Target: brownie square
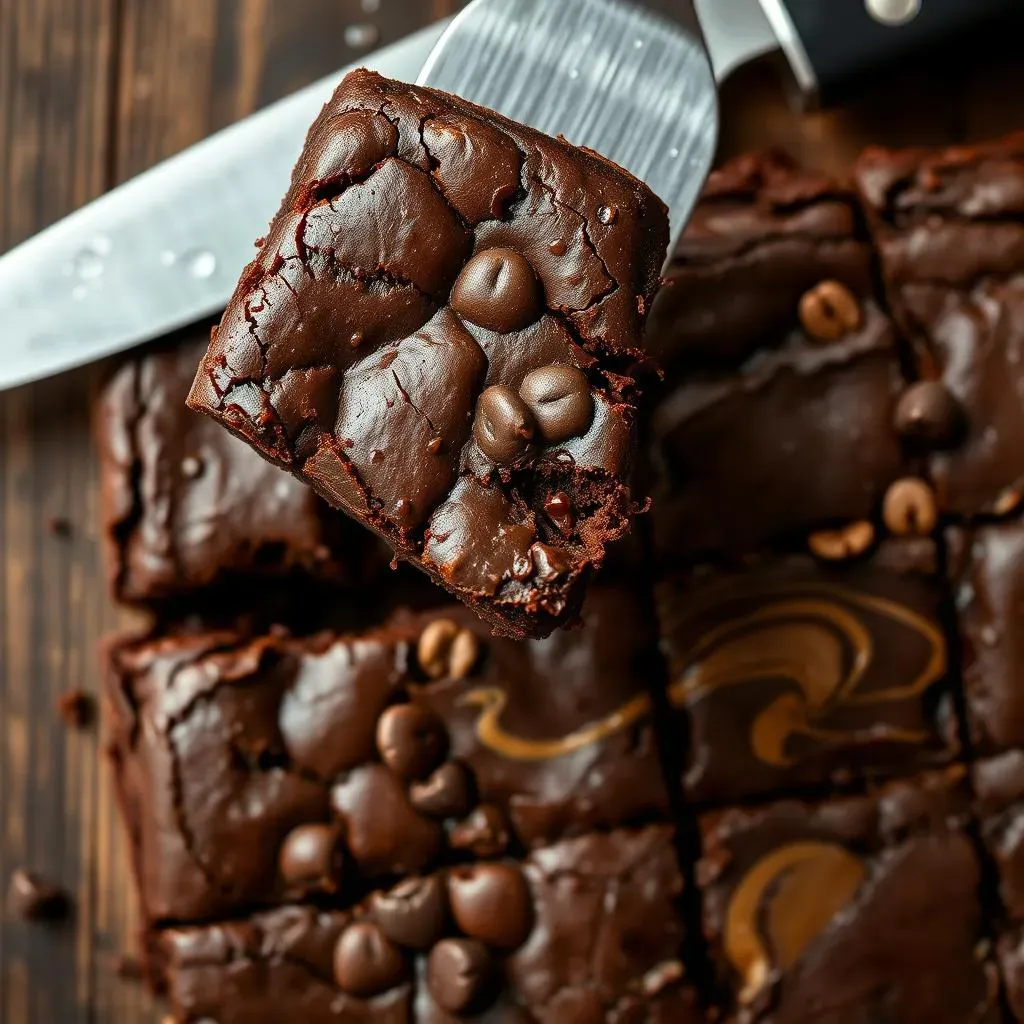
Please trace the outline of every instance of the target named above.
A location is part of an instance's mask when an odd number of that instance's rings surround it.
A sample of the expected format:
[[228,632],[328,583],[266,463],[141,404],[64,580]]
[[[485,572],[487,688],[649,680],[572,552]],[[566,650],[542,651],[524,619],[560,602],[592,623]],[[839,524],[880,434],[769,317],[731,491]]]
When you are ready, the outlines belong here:
[[727,811],[704,819],[705,854],[698,870],[704,898],[704,927],[728,1007],[727,1021],[790,1022],[948,1024],[1001,1021],[994,968],[986,959],[978,891],[982,873],[974,848],[962,829],[970,814],[963,769],[893,784],[875,795],[817,803],[783,802],[756,809]]
[[627,531],[633,507],[628,488],[643,323],[659,282],[667,241],[667,210],[645,186],[597,155],[539,134],[454,97],[357,71],[346,78],[313,126],[287,196],[254,262],[246,269],[197,374],[189,401],[390,542],[400,558],[409,559],[507,635],[542,636],[577,616],[588,579],[604,558],[605,546]]
[[391,891],[379,890],[349,913],[317,911],[307,906],[280,909],[232,923],[168,929],[159,938],[163,976],[178,1021],[188,1024],[205,1018],[231,1024],[300,1019],[316,1024],[326,1021],[445,1024],[468,1020],[489,1024],[590,1024],[595,1021],[644,1021],[653,1024],[694,1024],[702,1020],[679,958],[684,929],[675,906],[683,885],[675,860],[670,826],[589,835],[537,850],[526,859],[464,865],[446,872],[408,880]]
[[950,531],[951,571],[956,592],[967,722],[973,745],[979,754],[988,755],[1024,745],[1024,638],[1019,627],[1024,611],[1024,525],[1018,520],[963,530]]
[[999,938],[996,949],[1006,1003],[1015,1020],[1024,1022],[1024,927],[1017,927],[1008,931]]
[[[487,858],[592,830],[668,818],[668,806],[653,737],[650,688],[661,680],[653,667],[655,647],[629,594],[595,589],[582,629],[544,641],[518,643],[491,638],[481,621],[459,606],[425,615],[401,614],[392,625],[357,636],[322,635],[301,640],[279,632],[252,639],[228,631],[115,643],[111,648],[108,693],[116,780],[146,918],[151,922],[210,919],[314,893],[350,902],[385,881],[471,856]],[[289,849],[313,842],[338,847],[344,868],[326,870],[313,887],[285,868]]]
[[799,326],[798,311],[801,298],[823,280],[838,280],[857,296],[871,294],[871,256],[855,191],[834,180],[799,167],[789,156],[776,150],[737,157],[712,173],[673,256],[665,285],[654,303],[648,328],[648,350],[668,371],[673,383],[697,368],[735,369],[764,347],[773,347]]
[[680,713],[677,727],[688,756],[682,785],[689,799],[700,804],[726,804],[756,796],[908,773],[925,766],[947,762],[957,750],[955,721],[950,693],[947,646],[939,616],[942,592],[932,540],[887,540],[867,560],[832,566],[795,553],[752,558],[739,569],[701,567],[665,580],[656,591],[664,648],[669,664],[669,697]]
[[184,596],[233,579],[276,576],[295,570],[334,582],[352,581],[370,559],[373,546],[339,513],[331,509],[306,486],[276,471],[241,442],[184,406],[196,365],[205,349],[205,332],[187,333],[125,362],[104,388],[97,403],[95,425],[100,458],[103,524],[112,589],[116,599],[137,602]]
[[1024,750],[1014,749],[977,761],[972,770],[977,818],[980,822],[982,837],[995,869],[1001,905],[1010,921],[1024,925]]
[[942,150],[866,151],[856,169],[858,184],[870,212],[891,301],[899,317],[917,343],[920,376],[941,385],[940,398],[931,398],[934,427],[929,431],[930,469],[944,509],[961,516],[1006,512],[1019,505],[1024,477],[1024,450],[1018,441],[1024,432],[1024,377],[1019,366],[1024,348],[1024,133],[984,146]]
[[774,157],[741,157],[714,175],[674,259],[669,284],[656,305],[649,333],[649,348],[669,361],[668,385],[651,417],[654,543],[659,558],[680,562],[802,539],[810,532],[878,518],[888,487],[905,472],[905,458],[892,421],[904,386],[893,323],[878,304],[872,285],[871,256],[853,192]]
[[176,1024],[197,1024],[202,1021],[215,1021],[219,1024],[262,1024],[294,1020],[310,1024],[413,1024],[411,983],[397,983],[381,993],[367,997],[341,991],[334,978],[333,956],[338,940],[352,920],[352,914],[319,910],[309,905],[279,908],[243,919],[166,930],[156,941],[162,964],[159,986],[169,995]]

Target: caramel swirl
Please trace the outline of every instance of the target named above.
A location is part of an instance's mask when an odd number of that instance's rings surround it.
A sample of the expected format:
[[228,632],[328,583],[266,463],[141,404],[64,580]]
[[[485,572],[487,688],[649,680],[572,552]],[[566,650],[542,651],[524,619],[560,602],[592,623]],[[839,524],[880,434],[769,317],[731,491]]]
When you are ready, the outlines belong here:
[[602,719],[586,725],[564,736],[550,739],[529,739],[512,734],[502,727],[500,719],[509,698],[501,687],[480,687],[466,693],[459,700],[459,705],[471,705],[483,708],[476,724],[476,735],[480,744],[511,760],[539,762],[558,758],[592,745],[628,728],[648,715],[652,709],[649,695],[640,694]]
[[[793,585],[774,587],[759,609],[726,622],[707,633],[693,648],[686,671],[668,690],[672,703],[679,707],[715,690],[759,680],[792,680],[800,692],[782,694],[758,714],[750,728],[751,751],[765,764],[783,768],[797,760],[786,751],[791,738],[799,735],[825,745],[840,746],[851,741],[852,731],[826,727],[822,720],[843,706],[870,706],[916,699],[946,671],[945,639],[935,625],[909,608],[886,599],[827,584]],[[510,760],[540,762],[566,756],[627,729],[651,713],[651,697],[640,694],[602,718],[558,738],[530,739],[505,730],[501,720],[509,694],[498,685],[471,689],[458,700],[460,705],[481,708],[474,728],[479,744]],[[921,670],[907,683],[865,693],[858,689],[875,657],[875,645],[869,628],[855,612],[859,608],[900,623],[927,641],[929,654]],[[878,736],[893,742],[920,743],[927,739],[925,732],[879,726]]]
[[744,1005],[753,1001],[768,982],[773,971],[783,971],[794,964],[812,942],[850,901],[867,875],[864,865],[855,855],[840,845],[817,841],[801,841],[777,848],[756,863],[743,877],[732,893],[726,911],[723,940],[726,956],[744,982],[739,998]]
[[[790,739],[798,735],[829,747],[849,743],[854,731],[827,727],[822,721],[845,706],[870,706],[916,699],[946,671],[945,639],[935,625],[917,613],[893,601],[827,584],[781,586],[765,595],[766,603],[755,611],[732,619],[709,632],[693,648],[686,671],[670,688],[670,699],[681,706],[721,688],[769,679],[793,681],[800,692],[782,694],[757,715],[750,728],[750,748],[760,761],[774,767],[784,767],[798,760],[787,752]],[[859,608],[901,623],[926,641],[929,653],[919,672],[906,683],[868,692],[858,689],[875,658],[875,642],[866,624],[854,611]],[[880,726],[878,736],[892,742],[923,743],[928,737],[922,731]]]

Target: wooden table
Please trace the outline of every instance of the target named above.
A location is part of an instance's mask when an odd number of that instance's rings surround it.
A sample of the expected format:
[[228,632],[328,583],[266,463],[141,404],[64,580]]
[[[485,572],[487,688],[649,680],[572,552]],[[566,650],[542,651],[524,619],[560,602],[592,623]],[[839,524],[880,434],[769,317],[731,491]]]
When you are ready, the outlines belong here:
[[[129,621],[107,598],[98,530],[96,467],[89,436],[89,397],[104,368],[92,367],[0,396],[0,885],[18,865],[29,865],[67,884],[77,900],[74,918],[65,928],[50,930],[0,917],[0,1023],[7,1024],[139,1023],[159,1020],[159,1013],[137,985],[120,980],[113,969],[117,953],[132,948],[136,920],[128,868],[102,754],[102,730],[68,731],[53,712],[57,697],[75,687],[97,691],[96,644],[104,633]],[[115,184],[281,95],[356,58],[346,27],[371,24],[382,43],[452,9],[450,0],[0,0],[0,250],[6,249]],[[1024,126],[1024,63],[1008,40],[1003,52],[981,54],[970,68],[942,68],[880,83],[858,107],[799,119],[789,112],[771,67],[748,67],[724,89],[723,153],[780,143],[812,164],[840,171],[867,142],[902,144],[965,141]],[[67,537],[53,531],[60,519],[71,525]]]

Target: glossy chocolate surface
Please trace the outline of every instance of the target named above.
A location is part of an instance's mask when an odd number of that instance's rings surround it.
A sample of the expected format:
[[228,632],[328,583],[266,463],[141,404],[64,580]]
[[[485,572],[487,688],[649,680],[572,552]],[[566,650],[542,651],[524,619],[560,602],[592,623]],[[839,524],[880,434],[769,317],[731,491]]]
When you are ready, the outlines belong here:
[[[628,488],[637,387],[630,368],[642,355],[640,334],[657,287],[667,239],[666,209],[643,185],[598,156],[550,139],[448,95],[392,82],[363,70],[347,76],[312,128],[287,196],[255,261],[247,268],[197,374],[189,401],[369,527],[507,635],[541,637],[577,615],[586,584],[608,545],[628,528],[632,508]],[[553,529],[542,512],[546,501],[554,492],[568,494],[575,514],[571,531]],[[545,367],[549,386],[518,394]],[[531,549],[540,542],[554,549],[554,557],[538,559]],[[619,212],[612,223],[598,213],[610,205]]]

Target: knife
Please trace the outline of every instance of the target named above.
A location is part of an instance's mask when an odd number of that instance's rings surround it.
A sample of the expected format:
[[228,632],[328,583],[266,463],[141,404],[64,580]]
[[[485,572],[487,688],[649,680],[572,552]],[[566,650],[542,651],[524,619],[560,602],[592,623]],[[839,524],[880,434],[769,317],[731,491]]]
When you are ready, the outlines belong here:
[[[714,84],[754,57],[782,49],[803,95],[833,99],[858,79],[1010,13],[1019,14],[1022,0],[691,0],[671,0],[676,23],[621,0],[477,0],[461,15],[423,30],[221,132],[116,189],[0,257],[0,390],[117,353],[223,309],[252,247],[283,195],[306,130],[345,71],[366,65],[386,76],[449,89],[548,131],[564,131],[573,142],[593,144],[647,180],[670,201],[676,235],[682,229],[712,159],[717,118]],[[641,109],[645,131],[653,125],[657,138],[644,138],[633,119]],[[593,101],[597,95],[617,97],[612,111]]]

